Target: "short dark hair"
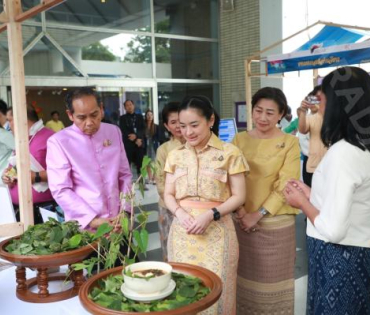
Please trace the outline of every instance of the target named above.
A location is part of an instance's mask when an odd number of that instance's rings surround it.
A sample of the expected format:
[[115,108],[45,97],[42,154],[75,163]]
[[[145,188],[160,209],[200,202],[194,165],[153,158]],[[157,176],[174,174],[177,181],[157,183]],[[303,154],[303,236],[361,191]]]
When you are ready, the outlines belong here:
[[316,86],[315,86],[313,90],[307,95],[309,96],[314,96],[320,91],[322,91],[322,85],[318,85]]
[[175,112],[178,113],[180,104],[180,102],[168,102],[164,107],[161,114],[162,120],[162,122],[168,124],[168,118],[170,114]]
[[84,96],[94,96],[97,102],[98,106],[100,106],[101,102],[100,96],[99,95],[93,88],[89,87],[82,87],[68,92],[65,98],[66,108],[72,113],[74,112],[73,105],[73,101],[77,99],[79,99]]
[[124,105],[125,108],[126,104],[126,103],[130,101],[135,107],[135,102],[134,104],[133,100],[129,99],[126,99],[123,105]]
[[326,98],[326,104],[321,133],[321,138],[324,144],[328,147],[343,139],[349,143],[362,149],[370,150],[370,77],[368,73],[361,68],[353,67],[343,67],[335,70],[328,74],[324,79],[322,83],[322,91]]
[[53,116],[54,114],[58,114],[59,117],[60,115],[60,113],[59,112],[55,110],[56,111],[52,111],[50,115]]
[[285,116],[288,110],[287,100],[283,91],[277,88],[273,87],[264,87],[259,90],[253,95],[252,100],[252,109],[255,109],[254,108],[258,102],[262,99],[266,99],[274,101],[278,106],[279,113],[283,114],[282,118],[283,117]]
[[27,119],[32,122],[37,122],[39,119],[38,115],[36,111],[33,107],[29,106],[27,106]]
[[6,102],[1,99],[0,100],[0,113],[3,113],[1,114],[6,115],[8,108],[7,104],[6,103]]
[[218,114],[215,110],[211,101],[208,97],[200,95],[196,95],[198,96],[189,96],[185,97],[179,107],[179,113],[184,110],[191,108],[198,110],[201,116],[205,117],[208,122],[210,120],[212,115],[214,115],[215,119],[214,124],[212,130],[215,135],[218,136],[219,132],[219,127],[220,119]]

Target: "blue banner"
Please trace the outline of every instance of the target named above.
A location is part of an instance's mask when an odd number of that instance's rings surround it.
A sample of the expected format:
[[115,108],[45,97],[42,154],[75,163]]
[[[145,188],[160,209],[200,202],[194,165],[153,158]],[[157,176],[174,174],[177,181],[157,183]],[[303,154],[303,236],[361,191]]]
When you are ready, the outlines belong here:
[[305,70],[346,65],[363,63],[366,62],[370,62],[370,47],[365,48],[354,50],[343,51],[335,52],[330,52],[323,54],[317,54],[310,56],[299,57],[279,60],[272,60],[267,62],[267,68],[268,74],[274,74],[286,72]]

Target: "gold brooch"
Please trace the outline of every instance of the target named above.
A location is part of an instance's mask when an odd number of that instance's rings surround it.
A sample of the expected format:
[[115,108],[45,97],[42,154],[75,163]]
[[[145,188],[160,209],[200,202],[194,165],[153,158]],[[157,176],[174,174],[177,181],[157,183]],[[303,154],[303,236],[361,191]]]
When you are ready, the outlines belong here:
[[280,143],[282,144],[278,144],[277,143],[276,148],[282,148],[280,149],[285,148],[285,143]]
[[223,156],[221,156],[217,159],[220,161],[223,161],[224,160]]
[[108,139],[106,140],[104,140],[103,145],[105,147],[107,147],[111,145],[112,143],[112,141]]

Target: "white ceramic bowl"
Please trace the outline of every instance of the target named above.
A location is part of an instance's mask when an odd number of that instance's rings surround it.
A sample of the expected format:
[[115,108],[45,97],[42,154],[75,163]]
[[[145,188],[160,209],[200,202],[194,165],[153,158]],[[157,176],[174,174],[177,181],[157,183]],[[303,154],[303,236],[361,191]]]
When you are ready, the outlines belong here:
[[167,273],[161,276],[160,276],[147,279],[135,278],[127,276],[123,271],[124,282],[128,289],[134,292],[141,294],[149,294],[161,291],[167,288],[170,283],[172,270],[172,266],[166,263],[153,261],[146,261],[133,264],[124,268],[126,272],[128,268],[132,272],[149,269],[158,269],[162,270]]

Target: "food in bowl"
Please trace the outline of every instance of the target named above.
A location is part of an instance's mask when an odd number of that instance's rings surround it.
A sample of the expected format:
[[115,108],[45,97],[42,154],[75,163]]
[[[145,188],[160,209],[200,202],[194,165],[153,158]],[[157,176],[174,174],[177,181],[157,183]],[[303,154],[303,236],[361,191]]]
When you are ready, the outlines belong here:
[[123,275],[125,286],[130,290],[140,294],[150,294],[161,291],[165,289],[169,286],[171,278],[172,270],[172,266],[166,263],[153,261],[146,262],[142,262],[133,264],[128,266],[124,268]]

